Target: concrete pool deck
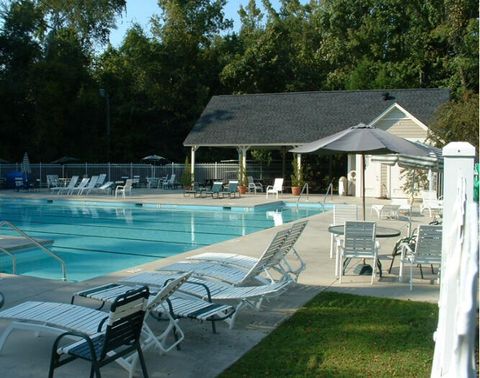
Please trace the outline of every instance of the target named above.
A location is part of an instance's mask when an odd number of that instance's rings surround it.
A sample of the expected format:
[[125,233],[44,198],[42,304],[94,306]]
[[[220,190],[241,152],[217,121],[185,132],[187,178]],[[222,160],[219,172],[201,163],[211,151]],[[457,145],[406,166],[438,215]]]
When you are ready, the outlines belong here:
[[[210,323],[201,323],[184,319],[180,323],[186,335],[180,351],[175,350],[162,355],[152,349],[145,352],[148,371],[151,377],[215,377],[255,345],[278,325],[317,294],[325,290],[410,300],[434,302],[438,300],[439,286],[433,282],[436,276],[431,274],[429,269],[424,269],[425,280],[416,275],[413,292],[407,282],[398,282],[398,257],[391,275],[386,272],[390,263],[390,256],[397,237],[380,239],[384,276],[370,285],[370,276],[346,275],[341,286],[334,276],[334,260],[329,258],[330,235],[327,229],[332,220],[331,212],[308,217],[309,223],[295,247],[306,263],[306,270],[300,275],[299,282],[280,297],[264,304],[262,311],[244,310],[238,316],[235,328],[231,330],[222,322],[217,324],[218,334],[211,334]],[[0,289],[5,295],[5,309],[27,300],[69,302],[73,292],[92,286],[114,281],[141,270],[150,270],[201,252],[234,252],[258,257],[277,231],[288,226],[283,225],[136,267],[86,281],[74,283],[0,274]],[[41,334],[39,338],[26,331],[16,331],[11,334],[0,355],[0,366],[3,377],[41,377],[47,375],[51,349],[55,335]],[[122,201],[133,202],[222,206],[253,206],[276,201],[275,196],[266,200],[264,195],[246,195],[239,199],[217,199],[184,197],[181,192],[138,190],[133,195]],[[407,223],[404,218],[397,220],[378,220],[375,215],[370,215],[370,205],[390,202],[369,197],[367,201],[367,220],[375,220],[381,226],[397,228],[405,235]],[[86,363],[79,361],[59,369],[55,376],[62,377],[87,376],[89,369]],[[78,197],[59,197],[40,192],[30,193],[15,193],[11,191],[2,191],[0,198],[20,198],[78,199]],[[103,377],[127,377],[127,372],[114,363],[102,369]],[[359,199],[350,197],[329,197],[327,203],[360,203]],[[414,212],[412,219],[413,227],[431,220]],[[311,195],[308,202],[303,197],[300,203],[318,203],[323,201],[323,196]],[[100,201],[114,199],[107,196],[89,196],[86,200]],[[280,200],[296,202],[296,198],[289,195],[280,195]],[[0,333],[4,330],[8,322],[0,319]],[[151,327],[160,329],[164,324],[153,321]],[[89,301],[79,302],[88,306]]]

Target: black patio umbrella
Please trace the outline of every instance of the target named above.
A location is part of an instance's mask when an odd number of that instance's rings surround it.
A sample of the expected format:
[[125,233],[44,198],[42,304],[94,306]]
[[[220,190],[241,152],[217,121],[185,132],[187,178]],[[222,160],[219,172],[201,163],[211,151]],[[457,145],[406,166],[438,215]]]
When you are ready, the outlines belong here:
[[51,162],[51,163],[56,164],[63,164],[77,162],[81,160],[79,159],[74,157],[68,156],[64,156],[60,158]]
[[165,158],[165,157],[154,154],[142,158],[142,160],[149,161],[153,166],[153,177],[155,177],[155,166],[156,164],[160,165],[164,165],[169,162],[169,159]]
[[380,129],[361,123],[360,124],[313,142],[305,144],[291,150],[289,152],[298,153],[314,153],[323,154],[343,152],[348,153],[356,153],[362,155],[362,192],[363,220],[365,220],[365,154],[372,155],[394,153],[398,153],[415,156],[426,156],[427,152],[409,141]]

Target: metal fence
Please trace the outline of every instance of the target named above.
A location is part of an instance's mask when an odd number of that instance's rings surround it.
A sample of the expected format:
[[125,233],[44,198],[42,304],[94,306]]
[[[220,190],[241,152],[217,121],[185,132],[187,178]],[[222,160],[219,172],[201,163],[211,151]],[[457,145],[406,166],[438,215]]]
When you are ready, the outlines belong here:
[[[91,163],[59,164],[51,164],[37,163],[29,165],[31,171],[28,175],[29,180],[38,182],[42,188],[47,185],[46,175],[57,175],[60,177],[70,177],[74,175],[88,177],[103,173],[107,174],[107,181],[118,181],[127,178],[139,177],[141,185],[146,183],[146,177],[164,177],[175,173],[177,182],[179,182],[186,165],[174,163],[163,165],[141,164],[129,163],[123,164],[107,163],[95,164]],[[234,163],[201,163],[195,165],[195,181],[202,183],[208,180],[216,179],[225,180],[238,178],[238,164]],[[247,166],[247,174],[257,179],[264,180],[269,183],[281,174],[281,169],[278,164],[273,164],[267,168],[258,163],[249,163]],[[0,164],[0,178],[5,179],[9,174],[16,173],[21,174],[21,163],[15,163],[13,164]]]

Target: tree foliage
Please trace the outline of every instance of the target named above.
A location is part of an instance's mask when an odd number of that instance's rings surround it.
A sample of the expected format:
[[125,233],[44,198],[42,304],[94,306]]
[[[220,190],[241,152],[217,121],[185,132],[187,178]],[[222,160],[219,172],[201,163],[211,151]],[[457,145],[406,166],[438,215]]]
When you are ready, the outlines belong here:
[[[446,87],[451,89],[452,101],[440,111],[432,127],[432,139],[436,141],[467,140],[478,147],[478,2],[467,0],[332,0],[317,1],[281,0],[279,9],[274,8],[269,0],[251,0],[239,9],[241,25],[238,31],[231,31],[232,21],[224,17],[225,0],[158,0],[158,14],[152,18],[150,31],[133,24],[119,47],[108,46],[108,38],[117,18],[124,14],[126,0],[6,0],[0,14],[0,99],[3,105],[0,122],[0,157],[17,161],[27,150],[33,160],[50,161],[62,155],[73,155],[89,161],[105,161],[107,157],[107,109],[111,109],[111,161],[135,161],[149,153],[159,153],[177,161],[183,157],[182,142],[211,96],[221,94],[321,90],[389,88]],[[201,148],[199,157],[213,158],[217,152]]]

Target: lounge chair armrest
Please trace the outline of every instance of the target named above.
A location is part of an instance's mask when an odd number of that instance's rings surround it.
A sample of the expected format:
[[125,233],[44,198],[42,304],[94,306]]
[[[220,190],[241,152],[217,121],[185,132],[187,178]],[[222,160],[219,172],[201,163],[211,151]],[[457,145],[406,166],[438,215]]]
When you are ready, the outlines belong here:
[[61,356],[58,356],[63,353],[59,348],[59,344],[62,339],[66,337],[71,337],[73,336],[85,340],[89,348],[92,358],[96,358],[95,350],[93,342],[89,335],[86,334],[81,332],[72,331],[68,331],[63,333],[56,338],[52,347],[52,359],[55,355],[57,359]]
[[273,187],[272,185],[268,185],[266,188],[266,190],[270,190],[274,188]]

